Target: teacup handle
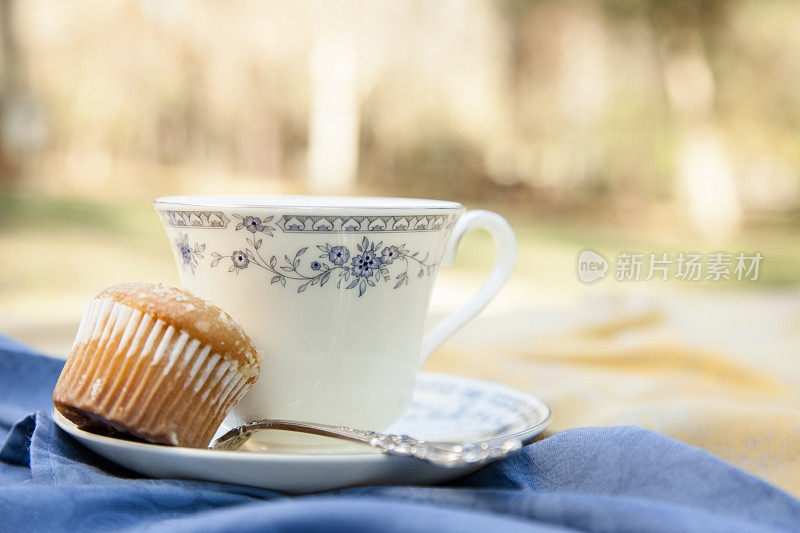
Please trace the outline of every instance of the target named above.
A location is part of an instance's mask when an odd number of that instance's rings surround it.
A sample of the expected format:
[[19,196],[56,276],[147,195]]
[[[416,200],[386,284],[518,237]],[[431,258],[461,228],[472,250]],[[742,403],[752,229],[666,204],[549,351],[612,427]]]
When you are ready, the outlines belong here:
[[492,237],[495,245],[496,255],[493,270],[476,295],[468,302],[445,318],[424,337],[421,350],[421,363],[425,362],[429,357],[443,342],[484,309],[514,271],[517,260],[517,246],[514,232],[504,218],[493,212],[481,210],[474,210],[466,213],[458,218],[450,238],[446,245],[441,263],[442,266],[450,266],[454,261],[457,249],[462,237],[468,232],[474,229],[485,229]]

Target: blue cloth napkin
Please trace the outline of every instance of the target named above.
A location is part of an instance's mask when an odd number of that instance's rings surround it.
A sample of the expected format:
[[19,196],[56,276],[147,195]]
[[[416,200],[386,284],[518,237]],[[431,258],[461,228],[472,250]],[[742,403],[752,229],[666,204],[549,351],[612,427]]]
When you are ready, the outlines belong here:
[[24,347],[0,336],[0,530],[23,531],[167,530],[172,531],[420,531],[445,532],[470,531],[605,531],[660,532],[689,531],[713,532],[800,531],[800,503],[784,492],[696,448],[635,427],[572,429],[528,446],[522,452],[445,486],[362,487],[292,498],[273,491],[216,483],[146,478],[108,462],[78,444],[55,426],[50,416],[52,390],[64,362],[36,354]]

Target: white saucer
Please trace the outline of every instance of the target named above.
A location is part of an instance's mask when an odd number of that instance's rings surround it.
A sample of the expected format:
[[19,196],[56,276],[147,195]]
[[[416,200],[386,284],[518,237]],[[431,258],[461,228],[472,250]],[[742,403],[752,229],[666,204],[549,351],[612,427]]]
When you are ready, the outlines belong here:
[[[174,447],[134,442],[85,432],[54,410],[54,420],[59,427],[101,456],[134,471],[156,478],[193,479],[240,484],[292,493],[306,493],[362,485],[385,484],[427,484],[445,482],[470,473],[480,467],[441,468],[419,460],[381,454],[366,447],[344,452],[303,453],[224,451]],[[418,378],[413,404],[407,414],[390,429],[390,433],[403,433],[431,441],[481,441],[515,436],[526,443],[546,429],[551,420],[550,410],[545,404],[530,395],[500,384],[450,374],[422,372]]]

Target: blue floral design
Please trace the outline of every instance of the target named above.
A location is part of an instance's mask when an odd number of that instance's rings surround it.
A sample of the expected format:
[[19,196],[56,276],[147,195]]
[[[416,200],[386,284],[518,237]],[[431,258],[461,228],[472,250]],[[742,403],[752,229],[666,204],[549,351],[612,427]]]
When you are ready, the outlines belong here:
[[[275,255],[266,260],[259,251],[262,240],[248,237],[247,242],[249,246],[243,250],[236,250],[226,257],[214,251],[211,266],[216,267],[220,260],[227,257],[232,262],[228,270],[236,273],[252,264],[273,274],[269,282],[286,287],[288,281],[298,282],[297,293],[303,292],[310,286],[317,285],[321,287],[327,284],[334,275],[337,279],[337,287],[346,290],[357,290],[359,296],[363,296],[369,287],[375,287],[377,283],[394,281],[393,289],[397,289],[409,283],[409,270],[412,265],[418,266],[417,277],[432,275],[436,264],[428,260],[428,254],[419,258],[419,252],[409,252],[403,244],[398,246],[392,245],[384,247],[382,242],[375,243],[366,237],[356,246],[357,252],[351,259],[351,251],[344,245],[333,246],[327,243],[317,246],[321,253],[318,258],[307,263],[307,267],[303,268],[303,257],[309,247],[300,248],[292,258],[286,255],[280,263]],[[403,265],[393,275],[388,266],[399,262]],[[246,227],[243,219],[242,227]]]
[[344,246],[337,246],[330,249],[328,258],[330,262],[337,266],[343,265],[350,257],[350,253],[348,249]]
[[206,244],[196,243],[192,247],[189,242],[188,234],[183,234],[174,241],[182,260],[182,266],[185,268],[190,268],[193,275],[198,264],[198,259],[202,259]]
[[380,267],[382,263],[381,259],[375,254],[374,250],[367,250],[364,253],[353,258],[351,270],[354,276],[358,277],[369,278],[380,273]]
[[183,260],[183,264],[189,264],[193,261],[193,256],[191,247],[186,243],[179,241],[177,243],[178,248]]
[[399,258],[400,254],[398,248],[395,246],[385,247],[382,251],[382,256],[381,260],[383,264],[393,264],[394,260]]
[[360,255],[353,258],[353,264],[351,270],[352,274],[356,277],[362,277],[367,278],[373,275],[374,271],[370,268],[366,266],[364,261],[363,256]]
[[237,214],[233,214],[233,217],[239,220],[239,221],[235,228],[236,231],[244,229],[253,234],[260,233],[265,233],[272,237],[275,227],[269,224],[274,217],[272,216],[262,218],[254,216],[245,216]]
[[242,223],[244,228],[252,233],[260,232],[264,230],[264,226],[260,218],[251,216],[245,216]]
[[233,265],[236,269],[242,269],[247,268],[249,263],[249,259],[245,251],[234,251],[231,256],[232,261]]

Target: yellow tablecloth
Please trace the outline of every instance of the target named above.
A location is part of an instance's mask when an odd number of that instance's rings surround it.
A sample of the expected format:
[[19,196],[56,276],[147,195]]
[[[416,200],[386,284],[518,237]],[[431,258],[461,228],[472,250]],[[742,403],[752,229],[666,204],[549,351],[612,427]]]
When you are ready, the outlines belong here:
[[549,404],[555,414],[550,433],[574,427],[629,424],[641,426],[704,449],[791,492],[800,497],[800,292],[786,290],[773,292],[743,292],[695,291],[690,293],[637,296],[602,295],[585,299],[569,309],[534,309],[529,305],[493,313],[471,324],[439,350],[426,365],[427,369],[454,372],[499,381],[534,394]]

